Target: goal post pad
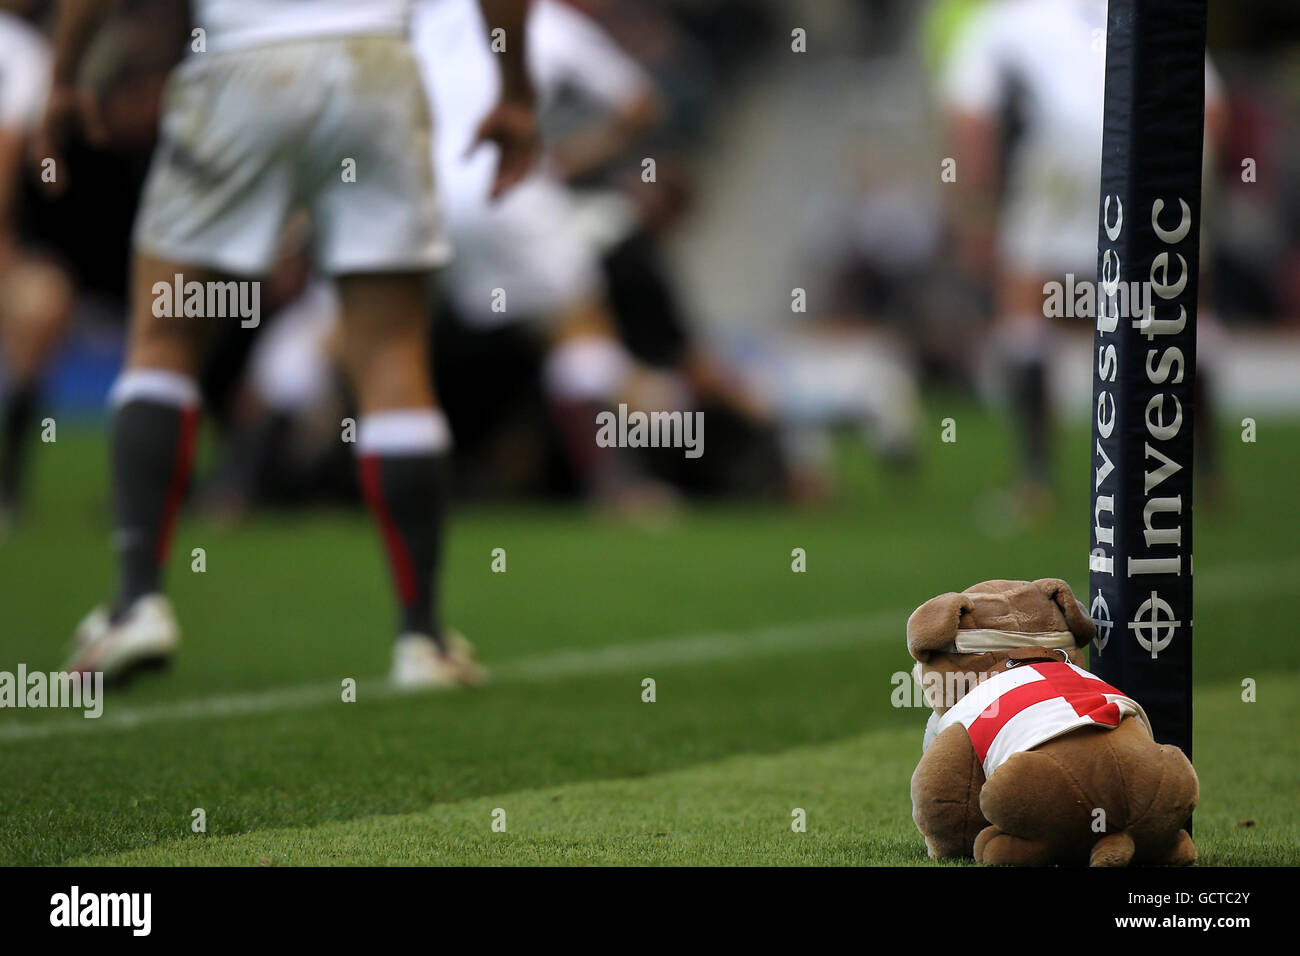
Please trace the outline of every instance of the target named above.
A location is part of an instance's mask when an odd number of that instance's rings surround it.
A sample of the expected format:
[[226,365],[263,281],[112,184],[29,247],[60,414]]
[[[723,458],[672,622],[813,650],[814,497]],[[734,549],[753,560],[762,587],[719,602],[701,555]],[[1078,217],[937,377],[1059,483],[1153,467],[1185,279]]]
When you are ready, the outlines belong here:
[[1204,115],[1206,0],[1109,0],[1106,44],[1105,117],[1099,213],[1099,305],[1094,344],[1090,489],[1090,614],[1099,626],[1091,656],[1091,670],[1143,703],[1159,742],[1175,744],[1192,757],[1192,522],[1194,397]]

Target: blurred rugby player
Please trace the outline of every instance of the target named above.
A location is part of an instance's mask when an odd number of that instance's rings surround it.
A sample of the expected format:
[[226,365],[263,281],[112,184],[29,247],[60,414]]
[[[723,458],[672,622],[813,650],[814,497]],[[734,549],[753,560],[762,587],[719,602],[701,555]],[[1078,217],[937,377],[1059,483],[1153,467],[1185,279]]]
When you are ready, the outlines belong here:
[[[100,671],[110,680],[176,652],[181,629],[162,589],[162,569],[191,464],[198,419],[198,369],[207,326],[213,321],[158,307],[157,290],[181,281],[206,284],[262,275],[270,265],[282,227],[293,210],[304,207],[312,219],[314,267],[337,283],[348,368],[360,407],[357,441],[362,486],[381,531],[400,605],[391,679],[401,686],[473,685],[483,677],[468,645],[438,622],[436,583],[442,524],[441,461],[451,439],[428,376],[427,287],[429,273],[448,259],[450,248],[440,224],[430,162],[430,119],[421,80],[407,40],[411,0],[194,0],[195,23],[205,42],[177,68],[169,82],[160,139],[136,223],[128,351],[124,370],[112,390],[112,482],[119,588],[114,601],[91,612],[78,629],[71,670]],[[491,192],[500,196],[526,176],[538,150],[532,85],[524,64],[526,0],[481,0],[485,24],[505,31],[499,98],[476,129],[477,140],[499,147]],[[78,67],[110,0],[64,0],[55,34],[53,76],[40,151],[52,158],[79,109]]]
[[21,505],[26,453],[38,415],[41,379],[67,327],[72,304],[71,284],[65,271],[32,241],[20,210],[24,150],[42,118],[49,81],[50,51],[43,35],[21,15],[29,4],[7,0],[0,8],[0,359],[4,388],[0,396],[0,534],[16,518]]
[[[1045,313],[1045,284],[1074,275],[1080,284],[1096,281],[1098,215],[1104,106],[1107,0],[998,0],[981,7],[964,20],[945,66],[940,93],[949,114],[960,171],[954,193],[967,266],[994,275],[996,319],[990,348],[1001,381],[1005,381],[1014,410],[1022,458],[1015,502],[1029,517],[1050,505],[1051,432],[1049,360],[1053,345],[1053,328]],[[1222,124],[1223,109],[1217,75],[1206,61],[1207,143],[1214,144]]]
[[483,332],[521,321],[539,324],[548,345],[543,375],[548,404],[571,466],[585,492],[599,501],[624,507],[655,499],[662,489],[634,474],[619,448],[600,449],[592,439],[596,412],[621,399],[635,402],[652,378],[638,371],[610,316],[597,245],[580,227],[578,211],[564,179],[580,175],[622,154],[660,115],[659,99],[651,78],[593,21],[560,0],[536,0],[530,9],[528,63],[543,115],[568,91],[600,105],[601,118],[547,146],[546,161],[508,197],[493,203],[491,156],[467,149],[474,142],[477,119],[494,98],[494,58],[482,17],[472,0],[423,0],[418,4],[413,41],[439,124],[433,160],[456,253],[442,277],[455,314],[470,328]]

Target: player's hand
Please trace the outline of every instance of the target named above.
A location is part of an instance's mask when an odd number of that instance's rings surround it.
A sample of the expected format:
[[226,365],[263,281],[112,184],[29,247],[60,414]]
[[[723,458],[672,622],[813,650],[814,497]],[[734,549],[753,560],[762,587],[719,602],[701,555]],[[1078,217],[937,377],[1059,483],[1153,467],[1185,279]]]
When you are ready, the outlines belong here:
[[54,178],[49,182],[53,191],[60,192],[66,187],[66,171],[62,155],[62,148],[74,131],[79,127],[89,144],[100,146],[107,142],[108,137],[102,116],[99,99],[93,89],[56,82],[50,89],[44,116],[35,136],[32,149],[34,160],[39,167],[48,159],[54,159]]
[[540,155],[540,138],[535,111],[531,100],[503,98],[484,119],[478,128],[471,151],[488,142],[496,144],[500,150],[496,176],[489,196],[495,201],[527,177]]

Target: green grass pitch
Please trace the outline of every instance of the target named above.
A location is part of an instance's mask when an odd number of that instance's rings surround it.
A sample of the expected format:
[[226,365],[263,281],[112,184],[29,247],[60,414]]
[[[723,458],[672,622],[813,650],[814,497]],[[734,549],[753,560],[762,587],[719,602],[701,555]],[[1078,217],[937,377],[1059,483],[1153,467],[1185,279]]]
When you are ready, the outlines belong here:
[[[169,577],[186,635],[175,666],[108,698],[99,722],[65,712],[0,710],[0,864],[930,864],[910,819],[909,785],[927,712],[891,706],[891,675],[910,669],[902,628],[911,609],[932,595],[992,577],[1060,576],[1086,585],[1088,442],[1082,429],[1062,436],[1061,492],[1055,514],[1035,529],[991,536],[976,502],[1012,471],[1005,428],[963,400],[931,399],[923,471],[904,480],[883,474],[864,450],[841,448],[841,497],[823,512],[734,505],[696,508],[666,530],[635,530],[557,506],[458,510],[446,554],[445,616],[475,641],[498,680],[477,693],[395,695],[384,688],[392,612],[377,539],[360,512],[269,516],[226,530],[189,517],[179,527]],[[1202,791],[1196,834],[1203,865],[1300,864],[1300,647],[1292,614],[1300,589],[1300,511],[1295,504],[1300,425],[1263,421],[1253,445],[1227,422],[1222,432],[1228,503],[1198,512],[1196,534],[1197,765]],[[61,425],[57,443],[39,447],[30,521],[0,546],[0,670],[56,668],[74,624],[110,587],[103,436]],[[955,417],[959,441],[943,445],[938,422]],[[791,573],[791,549],[806,549],[807,573]],[[506,549],[507,573],[491,573],[491,549]],[[205,548],[207,572],[191,572],[189,553]],[[342,702],[343,679],[358,680],[357,702]],[[655,679],[656,702],[642,702],[643,679]],[[191,831],[194,809],[205,811],[206,834]],[[796,808],[806,813],[806,833],[791,829]],[[1242,701],[1248,677],[1258,699]]]

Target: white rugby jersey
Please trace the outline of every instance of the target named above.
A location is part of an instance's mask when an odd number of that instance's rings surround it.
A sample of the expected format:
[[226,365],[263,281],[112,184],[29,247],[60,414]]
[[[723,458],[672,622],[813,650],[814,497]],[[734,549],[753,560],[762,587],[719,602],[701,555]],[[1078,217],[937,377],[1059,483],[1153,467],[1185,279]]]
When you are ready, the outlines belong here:
[[217,52],[320,36],[359,35],[408,35],[412,0],[194,0],[194,26],[205,29],[207,50]]
[[1152,726],[1140,705],[1087,671],[1067,662],[1025,664],[1002,672],[982,682],[937,721],[937,734],[958,723],[965,725],[987,778],[1014,753],[1029,749],[1087,725],[1115,729],[1125,716],[1137,716],[1150,735]]

